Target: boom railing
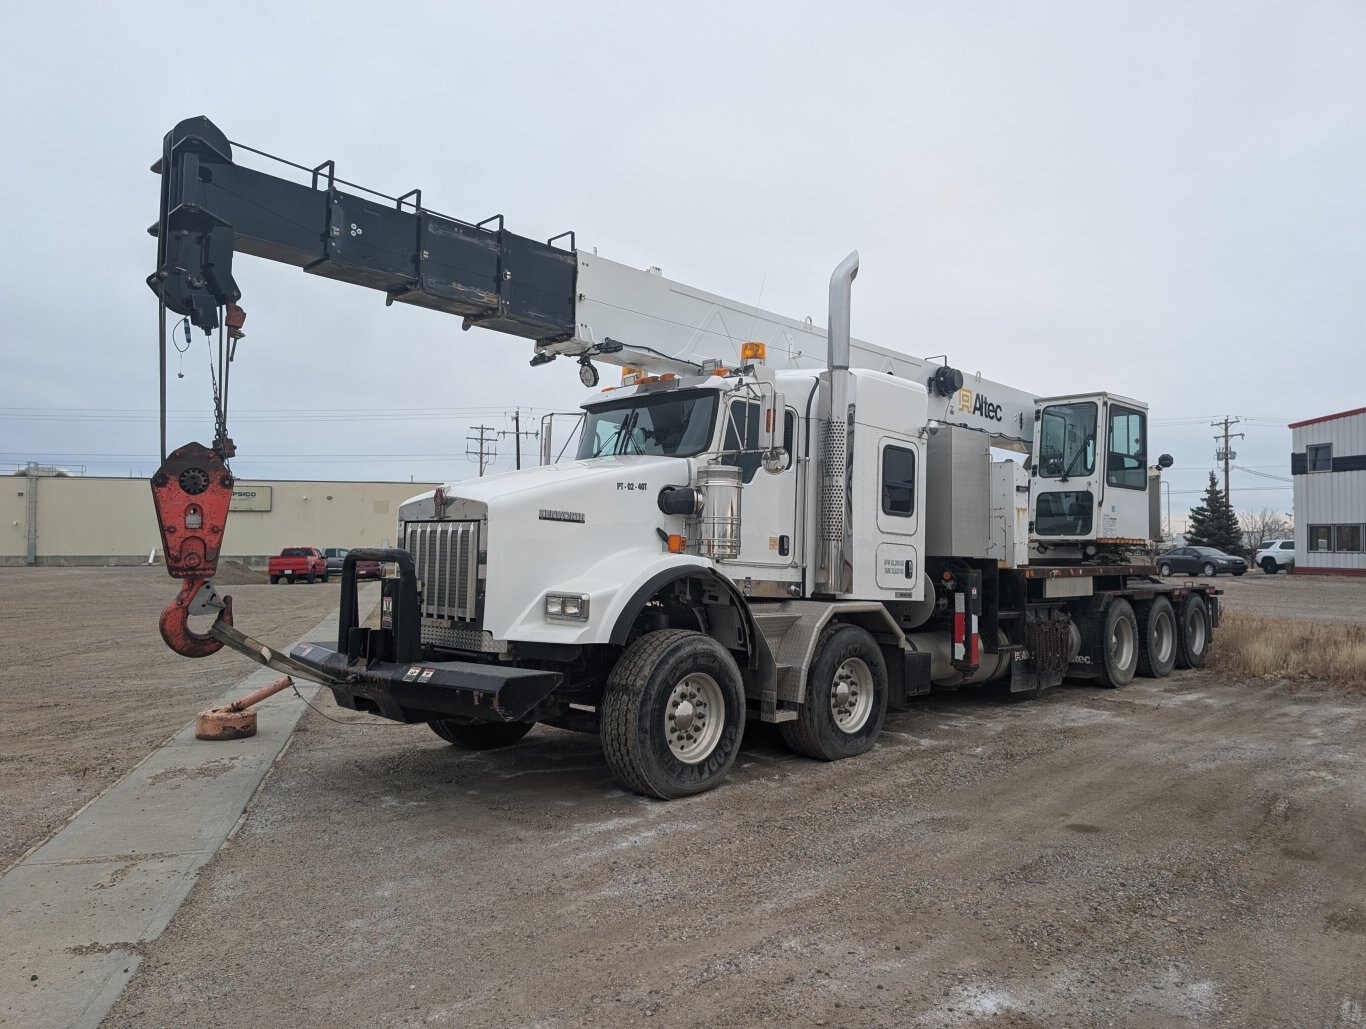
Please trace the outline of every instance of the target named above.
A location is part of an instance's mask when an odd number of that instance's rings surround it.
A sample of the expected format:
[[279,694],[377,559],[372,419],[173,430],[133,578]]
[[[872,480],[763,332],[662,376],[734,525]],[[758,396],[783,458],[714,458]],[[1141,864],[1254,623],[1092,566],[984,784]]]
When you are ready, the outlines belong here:
[[[158,238],[158,268],[146,281],[168,307],[208,333],[220,324],[219,308],[241,299],[231,259],[238,251],[384,292],[388,303],[401,302],[462,316],[465,329],[475,325],[542,342],[572,338],[574,331],[576,267],[572,233],[568,250],[506,231],[500,214],[475,225],[422,207],[421,190],[390,196],[337,178],[333,160],[311,168],[232,142],[206,117],[182,120],[164,139],[162,157],[152,168],[163,177],[158,221],[149,231]],[[233,160],[233,145],[310,175],[306,185],[240,165]]]

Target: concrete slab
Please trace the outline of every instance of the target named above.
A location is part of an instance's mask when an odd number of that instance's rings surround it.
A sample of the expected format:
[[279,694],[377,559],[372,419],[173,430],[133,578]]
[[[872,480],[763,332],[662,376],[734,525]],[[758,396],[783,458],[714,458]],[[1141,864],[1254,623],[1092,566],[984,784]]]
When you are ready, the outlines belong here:
[[[251,739],[217,743],[194,740],[192,723],[147,758],[38,849],[0,878],[0,1025],[98,1026],[141,962],[140,945],[160,935],[192,888],[198,871],[222,845],[289,738],[305,706],[291,693],[282,693],[259,706],[259,731]],[[275,679],[279,674],[264,667],[243,680],[215,704],[219,706]],[[304,640],[329,639],[335,630],[336,612],[303,636]],[[361,610],[368,610],[379,598],[377,585],[361,589]],[[301,683],[300,692],[312,703],[323,689]]]

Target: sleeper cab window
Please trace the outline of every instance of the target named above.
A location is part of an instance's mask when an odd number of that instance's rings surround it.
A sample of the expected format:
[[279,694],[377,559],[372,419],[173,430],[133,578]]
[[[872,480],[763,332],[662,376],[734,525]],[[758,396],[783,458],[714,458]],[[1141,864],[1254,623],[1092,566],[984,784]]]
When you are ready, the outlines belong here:
[[915,512],[915,454],[913,450],[896,446],[889,445],[883,450],[881,475],[882,483],[882,509],[885,514],[907,517]]

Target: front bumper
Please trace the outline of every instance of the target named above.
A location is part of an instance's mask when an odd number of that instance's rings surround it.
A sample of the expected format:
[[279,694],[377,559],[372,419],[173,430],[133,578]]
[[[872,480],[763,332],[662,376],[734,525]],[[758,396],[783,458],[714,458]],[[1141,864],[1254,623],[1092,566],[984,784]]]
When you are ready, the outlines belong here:
[[[420,618],[413,559],[405,550],[367,548],[350,551],[343,564],[337,646],[313,642],[297,644],[286,654],[248,636],[221,615],[209,632],[220,642],[271,668],[322,684],[332,691],[339,705],[406,723],[453,717],[477,722],[524,721],[561,685],[561,673],[493,663],[424,660],[419,634]],[[358,564],[361,560],[395,563],[399,576],[383,580],[381,628],[360,627],[357,591]]]
[[555,672],[470,662],[434,662],[403,664],[378,660],[349,662],[347,656],[319,643],[298,643],[289,654],[294,663],[316,670],[341,707],[374,713],[399,722],[416,722],[445,717],[458,717],[476,721],[522,721],[561,684],[562,676]]

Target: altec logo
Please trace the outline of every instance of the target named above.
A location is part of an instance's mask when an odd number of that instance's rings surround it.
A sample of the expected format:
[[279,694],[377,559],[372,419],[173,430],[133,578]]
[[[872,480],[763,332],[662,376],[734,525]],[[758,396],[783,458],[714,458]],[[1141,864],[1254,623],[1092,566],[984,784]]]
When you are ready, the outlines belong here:
[[1000,405],[989,401],[986,395],[965,388],[960,390],[958,408],[962,412],[966,412],[999,422],[1003,421],[1003,414]]

